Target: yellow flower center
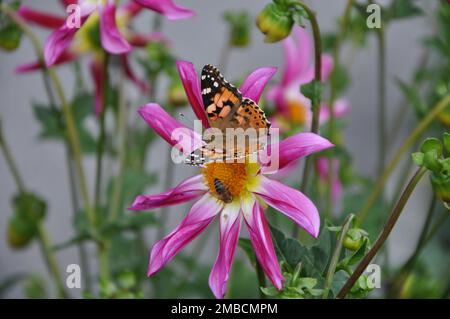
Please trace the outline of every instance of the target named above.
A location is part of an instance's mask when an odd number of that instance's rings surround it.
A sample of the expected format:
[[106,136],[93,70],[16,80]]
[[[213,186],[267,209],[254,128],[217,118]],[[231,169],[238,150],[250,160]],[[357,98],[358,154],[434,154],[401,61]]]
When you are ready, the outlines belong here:
[[300,101],[296,99],[289,99],[287,103],[288,105],[290,117],[290,121],[295,123],[298,124],[304,124],[307,122],[308,118],[308,114],[306,106]]
[[247,192],[247,188],[251,187],[256,181],[256,174],[259,170],[259,164],[241,163],[233,163],[213,162],[206,165],[202,171],[206,185],[207,185],[212,195],[221,200],[228,203],[235,199],[240,197],[243,193]]

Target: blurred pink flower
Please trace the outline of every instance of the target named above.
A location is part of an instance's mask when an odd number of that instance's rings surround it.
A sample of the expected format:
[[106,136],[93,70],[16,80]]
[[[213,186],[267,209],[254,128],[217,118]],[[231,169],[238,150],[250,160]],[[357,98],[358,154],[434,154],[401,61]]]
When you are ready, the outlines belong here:
[[[282,78],[280,83],[271,87],[267,95],[267,99],[275,103],[278,113],[271,119],[281,129],[285,129],[289,127],[291,123],[295,125],[300,125],[304,127],[310,125],[312,118],[311,101],[300,92],[300,86],[313,80],[314,76],[314,66],[312,62],[313,50],[313,45],[312,40],[305,30],[296,26],[289,37],[282,41],[284,52],[284,59],[285,63]],[[322,58],[322,67],[321,74],[322,82],[326,82],[333,68],[333,60],[331,56],[323,53]],[[339,109],[335,108],[335,115],[338,117],[347,113],[348,109],[348,102],[343,99],[339,101]],[[329,117],[329,111],[326,104],[322,104],[319,116],[320,122],[323,123],[327,121]]]
[[[342,184],[339,175],[339,168],[340,164],[338,158],[332,158],[333,171],[332,182],[331,188],[332,195],[332,199],[335,203],[340,199],[342,191]],[[329,161],[328,157],[324,156],[319,156],[316,161],[316,168],[318,175],[320,181],[326,185],[328,184],[329,165]]]
[[[223,163],[213,162],[205,165],[201,174],[187,179],[168,191],[154,195],[139,195],[131,205],[130,210],[146,210],[183,203],[194,199],[198,199],[178,227],[154,245],[151,251],[148,272],[148,276],[155,274],[184,247],[195,238],[218,216],[220,227],[220,242],[218,254],[209,278],[210,287],[217,298],[224,297],[233,259],[237,244],[242,220],[245,221],[256,256],[262,268],[275,287],[281,289],[284,280],[277,259],[262,204],[264,202],[278,210],[290,218],[314,237],[319,236],[320,218],[316,207],[304,194],[277,181],[268,178],[263,175],[269,172],[264,164],[236,163]],[[139,113],[147,123],[154,130],[172,146],[178,146],[183,153],[188,154],[202,143],[200,136],[174,119],[157,104],[151,103],[140,108]],[[269,145],[278,149],[280,170],[300,158],[333,146],[329,141],[313,133],[299,133],[282,141],[277,145]],[[199,79],[191,62],[178,62],[178,69],[187,94],[194,111],[202,121],[206,119],[200,92]],[[243,95],[258,101],[266,83],[273,76],[274,68],[261,68],[249,75],[240,88]],[[232,201],[226,203],[220,199],[215,184],[218,178],[232,195]],[[177,128],[182,128],[185,134],[181,136],[171,134]]]
[[160,13],[171,19],[181,19],[190,17],[194,15],[192,11],[177,6],[170,0],[135,0],[136,2],[129,2],[123,6],[121,11],[116,10],[116,0],[93,1],[87,0],[69,1],[80,5],[81,24],[81,28],[71,27],[65,23],[49,36],[45,44],[45,61],[48,67],[55,64],[61,54],[69,47],[75,36],[89,20],[99,20],[100,41],[104,50],[112,54],[122,54],[132,51],[131,45],[125,38],[120,29],[118,24],[121,18],[121,14],[126,14],[125,21],[130,16],[136,16],[144,7]]
[[[195,15],[192,11],[176,6],[171,0],[161,1],[138,1],[142,4],[130,1],[116,9],[114,0],[108,0],[101,3],[84,0],[59,0],[64,7],[73,4],[79,4],[81,9],[81,28],[69,28],[64,17],[38,11],[23,5],[18,9],[18,14],[28,22],[47,28],[55,30],[49,37],[45,44],[45,63],[48,67],[62,64],[75,60],[83,53],[87,52],[91,53],[92,59],[90,69],[95,88],[95,112],[99,114],[103,104],[103,84],[104,50],[111,54],[118,55],[125,74],[139,89],[145,92],[149,90],[148,84],[144,81],[137,78],[130,66],[128,56],[133,47],[144,47],[149,43],[153,41],[167,42],[160,33],[144,34],[138,33],[127,27],[130,21],[134,18],[146,7],[162,14],[171,19],[180,19]],[[23,73],[33,71],[43,67],[41,62],[37,61],[18,66],[16,72]]]

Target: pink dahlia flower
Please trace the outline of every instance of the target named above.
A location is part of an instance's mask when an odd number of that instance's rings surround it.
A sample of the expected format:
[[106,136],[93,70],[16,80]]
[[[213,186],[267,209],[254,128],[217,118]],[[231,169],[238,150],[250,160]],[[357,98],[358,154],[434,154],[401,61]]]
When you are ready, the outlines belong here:
[[[154,195],[139,195],[131,205],[130,210],[145,210],[197,200],[179,225],[170,233],[154,245],[151,251],[148,272],[148,276],[155,274],[165,265],[184,247],[201,233],[215,218],[219,218],[220,232],[220,242],[218,255],[209,277],[209,284],[216,298],[224,298],[242,222],[245,222],[257,259],[264,271],[275,287],[281,290],[284,279],[278,263],[264,211],[265,203],[280,211],[313,236],[318,237],[320,221],[317,209],[310,199],[299,191],[265,176],[269,171],[264,164],[210,162],[204,167],[199,175],[186,179],[177,186],[165,192]],[[139,112],[148,125],[172,146],[177,146],[183,153],[188,154],[202,143],[200,136],[173,118],[156,103],[150,103],[140,108]],[[299,133],[282,141],[277,145],[269,146],[279,150],[278,154],[270,154],[278,157],[280,170],[300,158],[333,146],[329,141],[315,134],[309,133]],[[203,123],[207,123],[200,92],[200,81],[192,63],[186,62],[177,62],[178,69],[188,97],[195,112]],[[275,68],[261,68],[251,73],[240,87],[243,96],[250,97],[257,102],[266,84],[275,72]],[[216,179],[220,180],[232,196],[232,202],[226,203],[221,200],[214,183]],[[171,133],[176,129],[182,129],[184,136]]]
[[[54,30],[45,43],[45,63],[48,67],[63,64],[77,59],[81,54],[89,52],[92,58],[90,69],[95,88],[95,110],[98,115],[103,104],[103,71],[104,50],[112,54],[120,56],[120,61],[125,74],[139,89],[145,92],[149,89],[148,84],[136,76],[130,66],[128,59],[128,55],[133,48],[145,47],[149,42],[158,41],[166,42],[163,36],[157,33],[147,34],[140,34],[128,28],[129,23],[146,7],[162,14],[171,19],[177,19],[186,18],[195,14],[191,11],[177,6],[170,0],[162,1],[146,1],[142,0],[138,2],[130,1],[116,9],[115,1],[69,0],[61,0],[62,5],[66,7],[71,4],[79,4],[81,11],[80,28],[70,28],[67,24],[66,17],[51,14],[39,11],[23,5],[18,9],[18,14],[28,22],[50,29]],[[19,65],[16,70],[19,74],[37,70],[43,67],[40,61]]]
[[[299,27],[294,27],[290,36],[282,41],[284,52],[284,59],[285,63],[282,76],[280,83],[271,87],[267,95],[267,99],[275,103],[278,112],[272,120],[281,130],[290,124],[299,125],[304,127],[310,125],[312,118],[311,101],[300,92],[300,86],[313,80],[314,76],[314,66],[312,62],[313,50],[313,45],[312,40],[305,30]],[[331,56],[327,54],[322,54],[322,64],[321,76],[322,82],[326,82],[333,68],[333,60]],[[336,117],[344,116],[349,111],[348,102],[344,99],[340,99],[335,102],[334,112]],[[319,116],[320,123],[326,122],[329,117],[329,110],[326,104],[322,104]]]

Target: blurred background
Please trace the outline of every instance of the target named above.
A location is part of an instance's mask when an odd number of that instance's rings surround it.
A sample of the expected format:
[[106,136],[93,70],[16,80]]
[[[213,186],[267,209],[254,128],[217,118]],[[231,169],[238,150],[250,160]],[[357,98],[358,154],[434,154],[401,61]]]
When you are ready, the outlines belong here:
[[[60,142],[42,141],[38,137],[41,128],[35,120],[31,106],[31,102],[45,102],[46,97],[40,73],[17,75],[14,70],[17,65],[35,60],[34,51],[28,39],[23,39],[20,49],[12,53],[0,52],[0,111],[3,122],[3,129],[26,182],[29,187],[48,201],[49,207],[46,225],[54,242],[64,242],[73,235],[68,174],[65,159],[65,149]],[[377,51],[375,38],[371,36],[366,46],[355,54],[351,47],[346,46],[341,56],[351,75],[352,81],[346,97],[350,102],[351,110],[344,133],[346,146],[353,155],[354,169],[366,176],[375,177],[377,136],[375,123],[377,104],[376,82],[377,76]],[[227,34],[227,28],[223,18],[223,11],[244,9],[250,11],[253,19],[268,1],[254,0],[203,1],[199,0],[177,0],[176,2],[196,11],[198,15],[192,19],[177,21],[163,20],[161,25],[164,34],[170,39],[175,56],[194,63],[198,70],[206,63],[218,64]],[[414,68],[419,62],[423,53],[420,43],[421,39],[432,32],[432,17],[426,15],[393,23],[387,32],[387,90],[388,126],[393,126],[392,118],[404,96],[395,83],[396,78],[407,80],[411,78]],[[15,185],[3,158],[0,158],[0,281],[19,272],[47,274],[37,242],[23,250],[11,250],[5,242],[7,221],[11,211],[10,201],[16,190]],[[418,187],[393,233],[389,245],[392,264],[399,264],[407,258],[414,247],[428,205],[429,185],[424,182]],[[229,79],[238,79],[257,67],[270,66],[283,67],[283,53],[281,44],[265,44],[262,35],[253,24],[251,46],[245,50],[236,49],[232,50],[225,76]],[[335,30],[337,17],[341,15],[345,6],[346,0],[315,0],[306,2],[316,11],[322,33]],[[166,154],[170,149],[164,141],[157,141],[151,148],[146,165],[146,171],[162,176],[166,170]],[[58,0],[24,0],[23,4],[57,13],[63,13]],[[79,257],[75,247],[58,252],[61,271],[65,274],[67,264],[79,263]],[[131,99],[132,118],[130,122],[135,123],[137,106],[148,102],[131,86],[127,84],[127,96]],[[178,223],[187,211],[190,204],[172,207],[168,211],[170,230]],[[57,68],[69,96],[75,85],[71,67],[64,66]],[[413,112],[406,112],[406,123],[398,133],[396,143],[400,143],[415,125]],[[174,184],[191,175],[195,170],[184,165],[173,166]],[[216,255],[216,241],[209,241],[202,256],[207,265],[212,265]],[[136,27],[143,31],[150,30],[154,14],[147,12],[140,16]],[[84,159],[90,186],[94,187],[95,165],[94,155]],[[145,232],[145,239],[149,249],[159,236],[154,228]],[[430,12],[434,1],[418,1],[425,13]],[[15,288],[6,297],[23,297],[23,289]],[[163,190],[163,185],[156,185],[146,190],[148,194]],[[48,36],[48,32],[35,28],[42,41]],[[78,298],[81,292],[75,288],[69,293]],[[94,256],[94,247],[89,245],[89,255]],[[87,70],[83,69],[86,79],[90,81]],[[161,93],[167,83],[163,82],[160,87]],[[388,185],[386,193],[393,187],[393,182]],[[205,240],[206,236],[200,236],[196,241]],[[93,121],[92,130],[96,127]]]

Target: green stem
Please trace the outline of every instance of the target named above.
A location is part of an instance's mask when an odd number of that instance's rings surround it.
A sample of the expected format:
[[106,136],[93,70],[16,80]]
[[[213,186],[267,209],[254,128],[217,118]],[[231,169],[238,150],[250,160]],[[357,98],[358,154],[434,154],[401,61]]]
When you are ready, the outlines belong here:
[[[51,248],[52,246],[48,237],[48,235],[42,222],[39,222],[37,226],[38,234],[38,238],[42,248],[42,253],[47,266],[48,270],[50,274],[54,280],[58,294],[59,298],[66,298],[67,296],[64,288],[59,270],[56,259]],[[17,187],[20,193],[27,193],[26,188],[15,161],[11,153],[8,145],[3,135],[2,128],[0,122],[0,147],[2,150],[8,166],[12,174],[15,181]]]
[[[97,143],[96,158],[96,167],[94,205],[97,216],[96,216],[98,223],[101,219],[102,211],[101,201],[102,179],[103,167],[104,147],[106,139],[105,120],[105,116],[109,102],[109,74],[108,70],[110,57],[108,53],[104,51],[103,70],[103,101],[102,108],[99,115],[99,123],[100,129]],[[108,252],[109,242],[100,238],[100,242],[98,243],[98,247],[99,269],[101,282],[107,282],[109,279],[109,257]],[[99,226],[99,223],[94,226]]]
[[[70,150],[70,146],[67,139],[65,139],[66,157],[69,180],[70,193],[72,209],[72,213],[74,217],[79,212],[78,201],[77,187],[73,170],[73,165]],[[87,261],[87,255],[85,247],[83,243],[79,243],[78,246],[81,267],[83,270],[83,279],[86,285],[86,290],[89,291],[91,290],[91,286],[89,265]],[[50,107],[53,111],[57,112],[56,103],[51,86],[50,80],[47,69],[43,67],[42,72],[44,82],[44,86],[47,94],[50,105]],[[58,116],[58,124],[63,132],[65,130],[65,126],[62,120]]]
[[[296,4],[303,8],[308,15],[311,26],[313,32],[314,44],[314,80],[320,83],[321,81],[321,53],[322,55],[321,36],[319,26],[316,17],[316,15],[307,5],[300,1],[299,0]],[[312,107],[312,120],[311,133],[318,133],[319,127],[319,116],[321,99],[319,95],[313,102]],[[312,160],[312,155],[306,158],[303,174],[301,187],[301,191],[305,192],[308,186],[309,174],[311,170]],[[299,228],[294,224],[292,233],[293,237],[298,237]]]
[[336,269],[337,264],[338,264],[341,253],[344,240],[354,216],[353,214],[349,214],[342,225],[342,229],[337,241],[335,249],[332,256],[325,280],[325,284],[323,292],[322,299],[328,299],[329,291],[331,287]]
[[[340,27],[333,53],[333,59],[335,67],[332,73],[336,72],[340,62],[340,52],[343,41],[347,32],[354,0],[348,0]],[[329,106],[330,118],[328,123],[330,140],[332,143],[336,143],[335,132],[335,119],[334,104],[337,97],[337,85],[335,77],[333,75],[331,78],[330,97]],[[334,154],[333,149],[329,149],[328,162],[327,191],[326,212],[328,217],[332,216],[333,210],[332,188],[334,172],[333,157]]]
[[257,260],[256,263],[256,268],[257,274],[258,284],[260,299],[266,299],[266,295],[262,292],[261,287],[265,287],[266,285],[266,281],[264,272],[261,266]]
[[96,166],[95,187],[94,206],[97,211],[98,216],[102,215],[101,214],[101,189],[103,168],[103,164],[104,146],[106,138],[105,125],[105,118],[106,110],[108,105],[109,91],[109,74],[108,70],[109,62],[109,54],[105,52],[104,54],[103,69],[103,78],[104,84],[103,93],[103,99],[102,108],[99,115],[99,134],[97,142],[96,159]]
[[6,161],[12,175],[17,186],[17,187],[21,193],[25,192],[25,188],[24,183],[20,174],[18,168],[17,164],[11,154],[9,146],[3,136],[3,133],[1,119],[0,117],[0,147],[2,150]]
[[[97,220],[96,215],[90,200],[86,177],[82,161],[80,142],[73,115],[71,108],[66,98],[64,90],[60,80],[58,76],[52,68],[47,69],[48,74],[53,83],[57,95],[61,103],[63,116],[66,127],[67,140],[70,146],[70,151],[73,157],[77,174],[79,178],[79,184],[85,210],[93,232],[95,233],[95,227],[97,224]],[[6,4],[0,4],[0,9],[12,19],[30,39],[40,62],[44,65],[44,56],[41,44],[39,40],[23,19],[19,16]],[[97,244],[100,256],[103,250],[100,244],[98,242]]]
[[51,248],[52,247],[50,241],[49,236],[42,222],[39,222],[37,230],[38,230],[38,236],[41,247],[42,252],[49,271],[54,280],[59,298],[67,298],[68,296],[65,290],[58,264],[54,255]]
[[378,65],[379,69],[378,74],[378,96],[379,100],[378,107],[378,158],[377,177],[382,173],[385,166],[386,148],[386,47],[385,49],[386,44],[384,30],[384,28],[377,29],[378,49],[378,56],[379,60]]
[[128,145],[127,141],[128,137],[127,135],[128,131],[127,122],[128,124],[128,115],[127,117],[128,110],[125,95],[123,76],[120,81],[118,93],[119,95],[118,127],[118,137],[119,143],[118,158],[119,164],[117,176],[114,183],[113,190],[113,195],[111,199],[110,208],[110,214],[109,218],[111,222],[115,221],[117,219],[119,211],[119,207],[121,203],[121,195],[123,187],[123,181]]
[[353,273],[339,292],[337,296],[338,299],[343,299],[347,294],[361,275],[387,239],[395,225],[402,212],[404,207],[418,183],[426,172],[425,168],[421,167],[416,172],[409,182],[398,201],[397,204],[392,211],[388,220],[384,226],[382,231],[373,246],[358,265]]
[[378,197],[388,179],[391,175],[405,152],[407,152],[413,144],[425,131],[437,115],[444,110],[450,103],[450,94],[448,94],[434,106],[431,110],[418,124],[414,130],[403,143],[375,184],[372,191],[364,205],[357,215],[359,224],[362,224],[365,219],[366,218],[370,208]]
[[398,297],[398,293],[399,294],[415,263],[425,245],[425,241],[427,233],[429,229],[432,219],[434,213],[437,200],[435,195],[433,194],[427,214],[426,219],[422,228],[421,233],[417,242],[415,249],[413,253],[404,264],[400,269],[397,276],[393,280],[392,288],[394,295]]

